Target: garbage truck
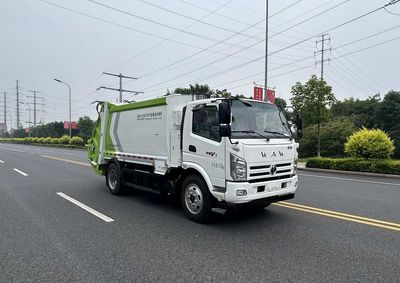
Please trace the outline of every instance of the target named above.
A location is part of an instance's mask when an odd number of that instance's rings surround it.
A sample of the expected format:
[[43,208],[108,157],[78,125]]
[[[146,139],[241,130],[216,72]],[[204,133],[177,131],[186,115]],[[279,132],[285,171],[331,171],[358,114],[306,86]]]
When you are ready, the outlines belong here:
[[297,167],[297,144],[291,130],[297,126],[298,135],[301,134],[301,117],[297,115],[293,125],[289,124],[282,110],[274,104],[262,101],[232,97],[228,98],[208,98],[198,99],[193,95],[172,94],[158,98],[137,102],[119,104],[107,102],[99,102],[97,106],[98,117],[93,134],[87,145],[89,160],[96,173],[105,177],[106,185],[112,194],[117,195],[123,194],[128,187],[172,197],[180,203],[185,213],[190,220],[201,223],[206,222],[212,211],[224,212],[231,208],[245,204],[256,207],[263,208],[274,202],[293,199],[298,186]]

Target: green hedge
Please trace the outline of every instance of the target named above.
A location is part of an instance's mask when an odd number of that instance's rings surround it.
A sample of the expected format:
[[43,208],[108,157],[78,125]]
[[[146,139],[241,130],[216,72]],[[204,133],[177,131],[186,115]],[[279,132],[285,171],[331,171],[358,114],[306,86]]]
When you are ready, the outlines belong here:
[[61,147],[72,148],[78,148],[83,146],[84,144],[82,138],[78,137],[72,137],[70,140],[69,136],[64,136],[60,138],[44,137],[37,138],[37,137],[15,138],[0,138],[0,143],[26,144],[38,145],[49,146]]
[[400,175],[400,160],[384,159],[386,160],[368,160],[349,158],[324,158],[311,158],[307,160],[306,167],[311,168],[316,168],[329,169],[350,171],[367,172],[375,173],[392,174]]

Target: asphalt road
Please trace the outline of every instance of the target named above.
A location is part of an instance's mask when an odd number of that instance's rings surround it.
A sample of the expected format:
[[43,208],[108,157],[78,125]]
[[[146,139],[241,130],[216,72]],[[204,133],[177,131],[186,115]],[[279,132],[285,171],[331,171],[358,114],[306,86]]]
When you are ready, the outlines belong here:
[[[0,144],[0,282],[136,282],[161,281],[180,282],[184,281],[199,282],[210,281],[233,282],[400,282],[400,180],[393,179],[304,172],[299,173],[300,187],[294,200],[271,206],[261,213],[242,211],[228,216],[214,215],[209,225],[200,225],[189,221],[180,210],[148,193],[132,192],[126,196],[118,197],[111,195],[105,186],[104,178],[96,176],[87,163],[85,151],[79,151],[19,145]],[[84,208],[96,210],[91,213]],[[74,203],[64,198],[73,198]]]

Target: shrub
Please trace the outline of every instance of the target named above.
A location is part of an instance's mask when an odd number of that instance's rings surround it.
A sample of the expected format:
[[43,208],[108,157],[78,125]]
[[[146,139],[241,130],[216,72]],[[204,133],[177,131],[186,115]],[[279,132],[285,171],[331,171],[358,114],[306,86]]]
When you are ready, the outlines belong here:
[[[321,155],[325,156],[334,157],[340,157],[344,156],[344,145],[348,137],[356,130],[353,124],[352,119],[348,118],[340,118],[321,125]],[[307,126],[303,131],[303,137],[300,141],[299,152],[299,157],[308,157],[317,155],[317,125]]]
[[40,137],[39,139],[38,137],[38,143],[39,143],[43,144],[44,142],[45,137],[44,139],[44,137]]
[[38,143],[38,138],[37,137],[33,137],[32,139],[31,137],[31,140],[33,144]]
[[46,137],[45,139],[44,137],[43,143],[46,144],[50,144],[52,140],[52,138],[50,137]]
[[367,172],[389,174],[395,174],[400,175],[400,160],[394,160],[390,159],[382,160],[369,160],[349,158],[321,158],[311,158],[307,160],[306,167],[312,168],[316,168],[329,169],[350,171]]
[[70,145],[80,146],[83,145],[83,139],[80,137],[75,136],[74,138],[73,136],[69,142]]
[[394,147],[393,142],[386,133],[379,129],[374,129],[370,130],[363,127],[362,129],[352,134],[347,140],[345,147],[345,152],[349,154],[350,156],[358,158],[371,159],[385,159],[390,157],[394,151]]
[[69,144],[70,140],[70,137],[66,135],[64,135],[58,139],[60,145],[61,144]]
[[59,144],[59,139],[57,138],[52,138],[50,143],[53,144]]

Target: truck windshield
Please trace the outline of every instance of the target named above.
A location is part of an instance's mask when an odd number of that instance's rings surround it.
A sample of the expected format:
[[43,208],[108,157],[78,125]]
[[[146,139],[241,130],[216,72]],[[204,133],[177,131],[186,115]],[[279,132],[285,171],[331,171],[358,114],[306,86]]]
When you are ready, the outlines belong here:
[[[270,138],[291,138],[291,133],[288,127],[287,121],[282,112],[281,113],[276,105],[267,103],[252,101],[245,101],[252,106],[248,106],[237,100],[233,100],[231,108],[232,116],[232,120],[231,127],[232,131],[231,138],[262,138],[262,136]],[[258,136],[250,133],[255,132],[259,134]]]

